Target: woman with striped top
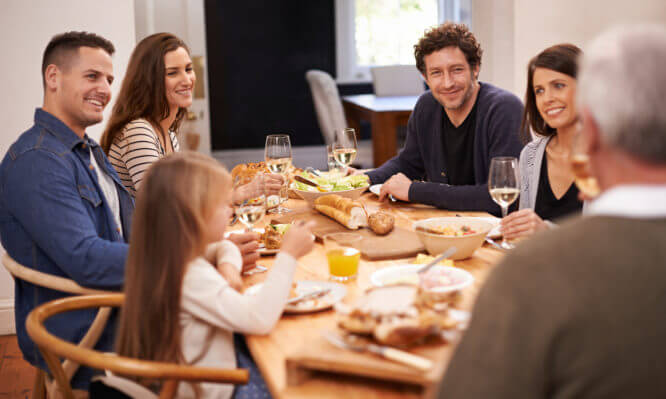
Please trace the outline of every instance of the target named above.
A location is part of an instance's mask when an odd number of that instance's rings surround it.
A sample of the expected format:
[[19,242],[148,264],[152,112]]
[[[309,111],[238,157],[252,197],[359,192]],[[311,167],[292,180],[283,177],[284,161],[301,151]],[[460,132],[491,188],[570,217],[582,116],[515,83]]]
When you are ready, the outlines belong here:
[[192,92],[196,78],[192,65],[189,49],[181,39],[170,33],[158,33],[147,37],[140,42],[132,53],[123,83],[109,122],[101,138],[101,145],[128,191],[134,196],[139,188],[145,173],[149,166],[160,158],[180,150],[176,134],[188,107],[192,104]]

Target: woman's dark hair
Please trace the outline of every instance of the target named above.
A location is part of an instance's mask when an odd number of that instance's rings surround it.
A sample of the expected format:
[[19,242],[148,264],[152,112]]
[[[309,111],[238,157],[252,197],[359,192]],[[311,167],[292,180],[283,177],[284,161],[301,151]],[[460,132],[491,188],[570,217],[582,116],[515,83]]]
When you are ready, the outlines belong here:
[[[170,110],[166,95],[165,80],[165,67],[164,58],[165,54],[182,47],[190,54],[189,49],[183,41],[171,33],[158,33],[148,36],[138,43],[131,56],[125,76],[109,122],[100,140],[100,144],[106,154],[108,154],[113,141],[127,123],[139,118],[145,118],[164,138],[167,133],[162,131],[160,122],[168,117]],[[176,132],[186,112],[186,108],[179,108],[177,115],[170,129]]]
[[533,83],[534,72],[536,68],[545,68],[568,75],[574,78],[577,78],[578,63],[578,59],[582,52],[578,47],[572,44],[565,43],[552,46],[544,50],[536,56],[532,58],[528,64],[527,73],[527,84],[525,96],[525,105],[521,123],[520,134],[521,138],[524,143],[531,141],[530,128],[537,134],[544,136],[550,136],[555,134],[556,130],[547,125],[537,109]]
[[414,52],[417,68],[425,77],[426,73],[426,69],[424,57],[434,52],[450,46],[457,47],[463,52],[467,61],[471,68],[481,65],[482,50],[477,40],[465,24],[456,24],[451,22],[447,22],[425,32],[424,35],[414,47]]

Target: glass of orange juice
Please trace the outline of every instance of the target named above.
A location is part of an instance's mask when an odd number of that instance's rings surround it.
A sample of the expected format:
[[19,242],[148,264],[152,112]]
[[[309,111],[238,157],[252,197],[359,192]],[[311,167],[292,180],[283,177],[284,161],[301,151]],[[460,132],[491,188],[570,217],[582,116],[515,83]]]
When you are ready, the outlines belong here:
[[362,235],[355,233],[332,233],[324,236],[324,243],[331,279],[337,281],[346,281],[355,278],[357,274],[360,257],[359,247],[362,240]]

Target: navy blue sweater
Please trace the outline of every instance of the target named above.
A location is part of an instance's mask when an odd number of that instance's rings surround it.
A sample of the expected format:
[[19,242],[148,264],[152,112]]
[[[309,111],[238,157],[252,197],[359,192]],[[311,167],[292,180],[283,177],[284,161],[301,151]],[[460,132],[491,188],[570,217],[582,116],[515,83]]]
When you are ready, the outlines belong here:
[[522,103],[516,96],[509,92],[486,83],[480,83],[481,87],[478,94],[476,127],[474,137],[474,153],[468,155],[473,157],[475,185],[452,186],[448,184],[448,177],[442,175],[445,163],[442,147],[442,124],[444,108],[429,91],[421,95],[408,121],[406,143],[400,153],[378,168],[367,173],[373,184],[381,183],[400,171],[413,180],[425,179],[425,182],[413,182],[409,190],[409,200],[451,210],[472,211],[483,211],[498,215],[502,212],[490,197],[487,184],[491,158],[499,156],[511,156],[518,157],[522,148],[519,138],[519,131],[523,107]]

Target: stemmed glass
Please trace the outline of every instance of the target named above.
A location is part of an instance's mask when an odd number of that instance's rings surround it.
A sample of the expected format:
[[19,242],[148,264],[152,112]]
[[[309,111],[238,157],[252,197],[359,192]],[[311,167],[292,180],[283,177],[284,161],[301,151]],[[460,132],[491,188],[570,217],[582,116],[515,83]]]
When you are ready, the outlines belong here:
[[352,164],[356,157],[357,153],[357,143],[355,130],[352,128],[346,128],[341,130],[336,131],[335,138],[333,145],[333,154],[336,161],[345,170]]
[[237,217],[246,227],[247,231],[251,231],[253,226],[262,219],[266,212],[266,200],[264,178],[264,174],[257,173],[250,183],[241,179],[237,179],[234,183],[235,190],[243,186],[244,197],[240,203],[236,205],[234,210]]
[[591,171],[589,158],[587,144],[580,129],[575,135],[572,142],[572,147],[570,153],[570,159],[571,169],[574,175],[574,181],[579,190],[588,198],[593,198],[599,195],[600,189],[597,180],[593,175]]
[[[488,185],[491,198],[501,207],[503,219],[507,215],[509,206],[517,199],[520,193],[518,166],[518,160],[514,157],[494,157],[491,161]],[[515,246],[504,239],[501,244],[502,248],[510,249]]]
[[[271,134],[266,137],[265,150],[265,157],[266,165],[272,173],[281,174],[284,178],[283,186],[280,191],[280,204],[284,202],[288,199],[287,191],[288,185],[288,172],[291,166],[292,160],[290,137],[286,134]],[[268,212],[281,214],[291,211],[281,205]]]

